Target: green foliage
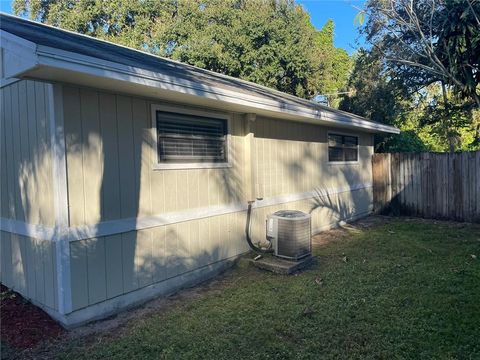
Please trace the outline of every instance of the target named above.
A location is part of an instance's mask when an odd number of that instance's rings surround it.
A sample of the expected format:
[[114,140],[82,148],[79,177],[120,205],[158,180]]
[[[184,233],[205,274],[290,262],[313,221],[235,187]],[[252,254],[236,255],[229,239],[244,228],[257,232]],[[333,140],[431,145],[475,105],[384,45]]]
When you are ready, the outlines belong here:
[[334,21],[329,19],[322,29],[316,33],[316,43],[320,50],[321,64],[319,75],[321,79],[320,94],[325,94],[329,104],[334,107],[338,107],[341,97],[335,94],[338,92],[342,92],[347,90],[348,79],[353,65],[353,61],[345,50],[334,46]]
[[417,133],[420,132],[416,129],[405,129],[401,125],[401,133],[397,135],[384,136],[378,135],[375,136],[376,152],[391,152],[395,153],[399,152],[412,153],[419,152],[432,151],[434,150],[424,143],[424,139]]
[[425,89],[422,96],[418,102],[417,110],[421,115],[419,124],[423,131],[431,135],[429,137],[424,136],[426,144],[434,151],[448,151],[451,149],[458,151],[476,150],[479,148],[475,128],[478,127],[478,110],[472,109],[469,101],[460,99],[451,91],[447,91],[445,95],[442,92],[441,87],[437,84],[432,84]]
[[364,24],[365,16],[365,12],[363,11],[359,11],[354,18],[354,25],[362,25]]
[[438,31],[438,38],[435,52],[441,62],[456,77],[450,81],[455,92],[463,96],[475,98],[477,107],[480,107],[480,1],[476,0],[450,0],[444,2],[441,10],[435,13],[436,21],[435,25]]
[[372,46],[369,51],[363,50],[358,54],[349,84],[355,95],[342,99],[341,108],[378,121],[397,126],[402,130],[402,134],[382,138],[378,136],[378,151],[459,151],[480,149],[479,97],[480,25],[477,15],[480,11],[480,2],[476,0],[421,0],[413,2],[402,0],[369,0],[364,9],[369,18],[361,30]]
[[385,152],[418,152],[427,150],[408,117],[410,110],[409,102],[404,100],[405,94],[405,89],[394,82],[390,81],[390,76],[384,70],[380,54],[374,51],[359,50],[355,58],[355,65],[348,86],[355,91],[353,95],[344,97],[340,105],[340,109],[368,118],[374,121],[399,127],[402,131],[400,135],[387,136],[377,135],[375,139],[376,151]]
[[409,89],[402,83],[395,80],[391,72],[385,68],[378,53],[373,50],[369,51],[361,50],[357,55],[354,69],[348,85],[355,90],[354,94],[343,99],[340,105],[341,110],[349,111],[376,121],[398,127],[401,131],[400,135],[376,136],[376,151],[383,152],[420,152],[424,151],[445,152],[450,151],[451,144],[456,151],[470,151],[480,149],[477,132],[480,122],[480,112],[471,108],[468,101],[460,101],[451,91],[447,95],[449,107],[445,108],[441,88],[437,83],[428,86],[420,92],[409,93]]
[[267,0],[252,1],[236,0],[206,0],[202,1],[186,0],[181,1],[131,0],[14,0],[14,11],[18,14],[26,14],[31,18],[47,23],[167,57],[210,70],[247,80],[305,98],[311,98],[326,91],[339,91],[341,86],[345,84],[348,72],[349,57],[345,52],[333,47],[333,22],[329,22],[330,32],[321,39],[312,25],[308,14],[292,0],[273,1]]
[[327,22],[321,30],[317,32],[317,43],[318,43],[320,47],[327,49],[332,49],[334,46],[334,25],[335,27],[333,20],[329,19]]
[[480,276],[480,226],[417,220],[396,219],[379,225],[353,229],[341,237],[338,230],[329,244],[313,249],[319,261],[306,271],[294,276],[281,276],[258,270],[250,266],[239,266],[220,280],[194,293],[191,297],[184,293],[169,301],[169,306],[150,312],[147,316],[136,317],[120,331],[107,331],[103,334],[97,334],[81,347],[67,338],[67,344],[56,347],[58,358],[65,359],[301,359],[403,359],[414,358],[437,359],[473,359],[479,357],[478,326],[480,321],[478,280]]
[[480,0],[369,0],[365,6],[365,11],[368,16],[368,20],[362,30],[371,44],[381,51],[388,67],[409,87],[419,89],[434,82],[442,82],[449,86],[455,94],[466,96],[480,107],[480,31]]
[[399,87],[394,83],[390,81],[389,74],[384,72],[383,62],[379,53],[373,51],[360,50],[355,57],[355,64],[351,75],[348,82],[348,87],[354,90],[354,95],[344,97],[340,106],[340,109],[351,112],[375,121],[392,125],[398,124],[398,119],[405,112],[407,105],[400,100],[405,89]]

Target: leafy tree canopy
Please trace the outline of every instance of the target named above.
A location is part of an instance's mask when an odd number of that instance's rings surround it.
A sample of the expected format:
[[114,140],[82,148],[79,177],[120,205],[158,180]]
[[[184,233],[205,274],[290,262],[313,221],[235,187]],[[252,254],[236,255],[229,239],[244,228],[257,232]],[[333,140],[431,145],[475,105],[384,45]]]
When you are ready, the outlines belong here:
[[380,55],[374,50],[362,50],[356,55],[354,68],[348,85],[354,92],[351,96],[343,97],[340,106],[341,110],[349,111],[376,121],[393,125],[401,129],[401,135],[381,136],[376,136],[376,150],[384,152],[411,152],[430,151],[441,152],[450,151],[452,146],[457,151],[479,150],[480,146],[477,133],[480,122],[480,111],[471,108],[468,100],[460,100],[450,91],[446,91],[449,102],[449,109],[445,108],[441,85],[437,83],[430,84],[420,91],[416,92],[411,92],[409,87],[400,82],[394,80],[389,70],[384,68]]
[[480,107],[480,0],[369,0],[365,9],[368,16],[368,20],[362,30],[371,44],[382,53],[386,66],[393,70],[394,74],[411,87],[421,88],[434,82],[440,81],[449,86],[455,93],[469,98]]
[[370,44],[370,49],[360,52],[356,59],[353,73],[349,80],[349,85],[354,91],[354,95],[343,99],[340,108],[369,117],[374,120],[394,124],[403,130],[403,134],[380,139],[378,146],[385,151],[447,151],[480,149],[480,62],[480,0],[369,0],[363,12],[368,19],[361,30]]
[[329,20],[320,31],[317,32],[316,39],[316,43],[320,50],[321,69],[320,73],[322,85],[322,94],[324,94],[327,99],[329,104],[335,107],[338,107],[341,97],[337,93],[341,91],[345,91],[353,64],[352,60],[348,54],[344,49],[335,47],[333,42],[334,38],[334,28],[335,26],[333,20]]
[[240,0],[185,0],[181,1],[171,0],[14,0],[14,12],[46,23],[139,49],[228,75],[234,76],[305,98],[310,98],[326,92],[338,92],[345,86],[351,61],[346,52],[333,48],[333,22],[328,23],[325,29],[318,33],[312,25],[308,14],[292,0],[275,1],[271,0],[252,1]]

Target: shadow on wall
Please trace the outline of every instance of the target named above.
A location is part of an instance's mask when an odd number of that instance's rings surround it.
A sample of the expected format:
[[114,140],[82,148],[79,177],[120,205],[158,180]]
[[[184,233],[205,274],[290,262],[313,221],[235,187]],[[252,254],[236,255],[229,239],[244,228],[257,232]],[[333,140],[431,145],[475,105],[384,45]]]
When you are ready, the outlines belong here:
[[[371,199],[364,189],[352,190],[343,190],[337,194],[331,194],[331,189],[319,186],[314,189],[315,195],[310,201],[310,213],[312,214],[317,211],[328,211],[328,217],[331,218],[330,223],[347,220],[361,213],[365,213],[368,209],[368,205],[371,203]],[[337,167],[334,174],[341,184],[347,183],[349,187],[355,187],[362,184],[363,180],[357,171],[349,171]]]
[[[65,90],[78,92],[81,130],[72,129],[74,134],[81,132],[81,136],[69,138],[67,128],[67,162],[80,155],[72,152],[81,149],[83,177],[87,182],[89,176],[95,176],[96,169],[101,172],[95,193],[89,202],[87,195],[84,201],[85,208],[91,207],[95,210],[99,202],[99,214],[85,224],[128,218],[133,220],[136,228],[138,218],[198,207],[241,201],[243,197],[241,180],[238,171],[240,167],[235,151],[231,151],[232,168],[200,170],[152,170],[157,159],[156,134],[152,134],[150,102],[142,99],[81,89]],[[202,267],[236,254],[221,237],[220,230],[222,226],[226,228],[229,224],[221,224],[224,218],[198,220],[119,234],[93,240],[79,241],[73,246],[78,247],[78,253],[72,253],[72,280],[72,295],[75,310]],[[206,176],[208,181],[206,188],[201,185]],[[82,190],[87,194],[91,189],[86,187]],[[69,123],[76,122],[70,118]]]
[[[79,227],[120,219],[130,219],[137,226],[137,218],[195,207],[203,207],[244,201],[242,178],[243,150],[238,139],[233,139],[230,168],[188,171],[152,170],[157,154],[155,135],[151,132],[150,103],[143,99],[75,87],[64,86],[64,112],[69,194],[70,225]],[[73,308],[78,309],[209,264],[240,252],[231,242],[244,246],[244,215],[238,213],[207,219],[196,220],[186,224],[176,224],[79,241],[71,242],[71,268]],[[29,141],[14,141],[6,135],[5,152],[11,158],[7,164],[13,176],[9,177],[7,193],[15,199],[5,211],[17,211],[11,217],[31,223],[41,223],[40,217],[52,210],[54,206],[43,206],[41,211],[34,210],[43,202],[34,195],[49,197],[53,192],[50,181],[52,172],[48,115],[48,102],[45,96],[45,83],[21,82],[12,85],[15,92],[26,92],[16,103],[9,94],[10,111],[5,112],[7,133],[15,133],[20,140],[26,128]],[[322,196],[322,185],[325,178],[325,153],[308,141],[318,141],[320,133],[313,133],[309,130],[317,127],[281,122],[270,123],[270,128],[254,129],[260,140],[286,140],[277,154],[273,146],[259,152],[264,156],[267,152],[272,158],[265,162],[269,179],[285,177],[289,179],[291,187],[282,187],[284,193],[296,193],[317,188],[319,196],[310,203],[312,213],[327,209],[339,218],[350,216],[363,202],[349,192],[347,197]],[[336,183],[356,184],[361,182],[359,171],[336,168],[330,171],[329,179],[336,178]],[[22,246],[15,257],[20,279],[29,272],[27,255]],[[35,279],[34,284],[47,281],[45,260],[41,278]],[[55,287],[54,270],[48,274],[49,280]],[[264,208],[258,227],[264,229]],[[242,126],[237,122],[234,132],[240,135]],[[35,131],[37,142],[32,142],[29,131]],[[21,101],[30,110],[22,112]],[[34,92],[27,97],[30,84]],[[295,156],[289,156],[290,150],[295,150]],[[208,177],[207,187],[201,184]],[[254,126],[264,126],[261,120]],[[270,195],[275,195],[270,184]],[[269,172],[275,166],[276,172]]]
[[[370,152],[370,138],[364,135],[360,136],[360,146],[359,151],[360,163],[349,165],[328,165],[327,137],[327,131],[323,128],[310,124],[296,123],[258,118],[254,124],[255,135],[256,177],[255,182],[258,187],[260,195],[266,198],[288,194],[298,194],[315,191],[317,195],[312,198],[281,205],[277,208],[284,208],[289,207],[312,213],[312,227],[314,231],[318,231],[341,219],[347,219],[359,214],[369,212],[371,203],[371,188],[364,189],[364,185],[371,182]],[[349,191],[350,187],[359,191]]]
[[[201,177],[208,176],[211,189],[184,184],[186,188],[173,189],[164,183],[165,173],[172,170],[152,170],[156,157],[156,142],[151,130],[150,103],[146,100],[85,89],[64,86],[64,112],[69,194],[70,226],[82,226],[120,219],[131,219],[135,228],[138,216],[159,215],[165,212],[166,192],[177,211],[186,210],[190,205],[187,198],[186,209],[179,208],[179,199],[188,190],[188,196],[196,199],[194,207],[207,207],[209,203],[202,203],[201,199],[215,198],[218,204],[243,201],[241,176],[242,158],[237,157],[236,151],[231,152],[232,167],[188,172],[189,179],[199,184]],[[231,214],[219,218],[195,220],[189,224],[175,224],[139,231],[134,231],[70,243],[73,310],[78,309],[238,254],[239,249],[224,239],[220,229],[228,229],[227,234],[238,234],[239,214]],[[50,133],[47,84],[31,81],[22,81],[2,90],[2,102],[10,105],[2,110],[2,151],[9,176],[2,184],[2,194],[8,194],[9,202],[2,202],[2,216],[30,223],[53,225],[53,206],[51,137]],[[12,279],[7,285],[51,308],[57,307],[56,282],[53,243],[48,241],[33,241],[31,252],[12,238]],[[152,202],[157,202],[163,210],[153,213]],[[188,173],[184,171],[175,177],[180,183]],[[45,246],[50,248],[50,257],[42,255],[46,252]],[[35,286],[47,282],[50,286]],[[243,237],[243,224],[239,228]]]
[[[52,162],[49,115],[50,115],[48,89],[44,83],[29,81],[20,81],[0,89],[1,129],[0,133],[1,157],[1,213],[3,218],[16,220],[22,223],[44,224],[50,226],[54,225],[54,215],[52,177]],[[2,283],[11,288],[52,308],[57,306],[55,267],[54,260],[55,248],[52,242],[31,239],[27,237],[3,232],[1,236],[1,251]]]
[[[318,178],[312,182],[312,187],[315,194],[312,199],[307,200],[308,204],[306,209],[312,216],[312,225],[313,229],[322,229],[327,226],[350,219],[358,215],[367,213],[372,200],[368,189],[362,188],[365,181],[365,176],[362,176],[365,168],[365,164],[345,165],[329,165],[326,139],[323,139],[322,144],[324,150],[319,153],[315,151],[309,146],[304,146],[301,155],[302,163],[294,162],[290,162],[284,165],[289,169],[288,173],[298,181],[303,178],[314,176]],[[364,139],[360,138],[359,159],[360,161],[367,156],[363,152]]]
[[[369,209],[371,202],[370,190],[362,188],[365,181],[363,174],[365,164],[345,165],[328,165],[327,139],[325,135],[320,142],[324,150],[317,151],[307,144],[303,146],[300,157],[295,161],[284,162],[284,166],[292,181],[298,182],[305,177],[314,177],[307,182],[311,187],[302,191],[314,191],[314,197],[308,200],[307,210],[312,216],[312,226],[314,230],[351,218],[359,214],[366,213]],[[360,137],[359,160],[366,157],[363,141],[366,141]]]

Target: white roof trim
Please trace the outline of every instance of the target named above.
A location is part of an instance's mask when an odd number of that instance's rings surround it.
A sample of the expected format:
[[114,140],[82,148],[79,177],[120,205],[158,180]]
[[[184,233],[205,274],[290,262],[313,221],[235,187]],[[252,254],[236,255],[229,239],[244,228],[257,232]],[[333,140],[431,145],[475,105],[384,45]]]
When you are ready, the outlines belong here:
[[12,63],[6,64],[11,69],[8,76],[18,76],[36,68],[47,67],[61,69],[97,77],[123,81],[140,85],[207,98],[215,100],[247,106],[253,108],[299,116],[310,119],[317,119],[326,124],[356,127],[378,132],[399,133],[398,129],[387,125],[371,122],[353,114],[344,113],[340,114],[335,111],[330,111],[326,108],[316,108],[286,103],[280,100],[262,98],[248,94],[198,83],[135,67],[125,65],[76,53],[36,44],[1,30],[2,44],[4,39],[14,39],[17,44],[15,49],[24,49],[21,53],[23,61],[21,68]]
[[15,35],[9,33],[3,30],[0,30],[0,37],[1,41],[0,43],[3,50],[4,74],[1,83],[2,87],[14,82],[9,80],[20,74],[36,66],[37,65],[36,60],[37,58],[35,53],[37,48],[36,44]]

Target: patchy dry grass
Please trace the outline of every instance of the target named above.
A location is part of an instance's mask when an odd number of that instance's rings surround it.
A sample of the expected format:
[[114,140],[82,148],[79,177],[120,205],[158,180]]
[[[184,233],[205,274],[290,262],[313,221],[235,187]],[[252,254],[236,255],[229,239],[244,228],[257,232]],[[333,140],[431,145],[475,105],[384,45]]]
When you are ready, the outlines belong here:
[[462,224],[405,219],[399,218],[371,226],[360,225],[328,233],[329,239],[317,238],[315,252],[319,259],[315,266],[297,276],[280,276],[260,271],[240,262],[236,269],[228,273],[216,289],[211,289],[196,297],[183,299],[167,310],[156,312],[126,325],[119,335],[104,334],[87,343],[68,343],[59,356],[65,359],[102,359],[106,358],[131,359],[259,359],[415,358],[460,359],[480,358],[480,225]]

